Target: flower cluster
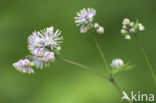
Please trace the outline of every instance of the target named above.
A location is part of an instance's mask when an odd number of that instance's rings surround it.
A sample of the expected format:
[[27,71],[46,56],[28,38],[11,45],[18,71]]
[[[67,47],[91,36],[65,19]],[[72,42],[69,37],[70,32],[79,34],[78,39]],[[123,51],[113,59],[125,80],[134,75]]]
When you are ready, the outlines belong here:
[[121,31],[121,32],[123,35],[123,37],[124,35],[126,40],[130,40],[131,38],[131,34],[136,34],[137,30],[144,31],[145,27],[140,23],[139,24],[138,20],[135,22],[129,20],[131,19],[125,18],[122,23],[123,25]]
[[96,10],[92,8],[87,8],[89,9],[85,9],[79,10],[81,11],[77,13],[77,16],[79,16],[74,18],[75,20],[75,24],[76,22],[78,27],[79,26],[81,25],[80,31],[81,33],[85,33],[90,29],[94,29],[98,32],[97,33],[101,34],[104,33],[104,28],[97,23],[93,23],[94,16],[96,15]]
[[28,37],[28,49],[30,50],[31,54],[32,55],[28,56],[30,60],[27,58],[23,60],[19,60],[18,62],[13,64],[14,67],[18,70],[25,73],[34,73],[34,71],[31,67],[35,65],[37,68],[41,68],[41,69],[45,66],[49,65],[50,63],[54,61],[55,57],[55,53],[58,53],[60,51],[61,47],[60,48],[60,43],[62,43],[63,37],[61,36],[61,32],[58,30],[57,29],[55,33],[53,27],[50,27],[43,30],[36,32],[36,31],[32,33],[32,35]]

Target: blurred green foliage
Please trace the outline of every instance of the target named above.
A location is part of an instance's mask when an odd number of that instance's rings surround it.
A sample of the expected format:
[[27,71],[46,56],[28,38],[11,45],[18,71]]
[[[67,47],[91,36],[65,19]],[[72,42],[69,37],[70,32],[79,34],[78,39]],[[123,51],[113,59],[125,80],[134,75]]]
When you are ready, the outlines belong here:
[[130,94],[130,90],[139,91],[143,93],[155,93],[151,74],[148,69],[140,50],[139,50],[135,40],[127,41],[124,39],[120,33],[122,19],[127,17],[134,21],[138,18],[140,22],[142,22],[145,27],[145,32],[141,32],[138,34],[143,44],[147,54],[156,72],[155,54],[156,50],[155,43],[156,45],[156,25],[155,21],[156,15],[156,0],[0,0],[0,103],[120,103],[121,96],[113,86],[107,81],[87,71],[69,64],[67,64],[57,60],[48,68],[41,70],[36,70],[36,74],[32,75],[22,74],[13,68],[12,64],[28,54],[29,52],[27,48],[27,37],[35,30],[39,30],[49,26],[53,26],[61,30],[64,36],[64,40],[62,47],[61,56],[78,62],[85,65],[95,68],[96,70],[105,74],[105,70],[104,65],[92,39],[89,31],[87,34],[79,34],[79,27],[75,26],[73,18],[80,9],[91,7],[97,9],[97,14],[94,20],[98,22],[101,25],[105,27],[105,33],[102,35],[97,35],[98,40],[110,64],[112,59],[119,57],[126,61],[130,61],[137,66],[129,71],[120,73],[116,76],[116,80],[120,87]]

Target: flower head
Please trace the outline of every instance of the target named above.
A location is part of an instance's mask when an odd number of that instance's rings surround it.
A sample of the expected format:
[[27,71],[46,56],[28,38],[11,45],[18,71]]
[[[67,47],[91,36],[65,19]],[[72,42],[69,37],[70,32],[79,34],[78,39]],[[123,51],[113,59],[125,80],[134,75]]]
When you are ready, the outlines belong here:
[[42,59],[46,62],[49,62],[54,60],[55,58],[54,53],[52,52],[46,52],[44,58]]
[[26,59],[21,60],[23,59],[20,60],[12,65],[18,70],[24,73],[30,73],[28,74],[34,73],[34,71],[31,66],[32,66],[32,63],[27,59]]
[[97,23],[93,23],[94,16],[96,15],[96,10],[92,8],[87,8],[89,9],[85,9],[79,10],[81,11],[77,13],[77,17],[73,18],[75,19],[75,24],[76,22],[77,26],[80,26],[81,25],[80,29],[80,33],[85,33],[89,30],[92,30],[92,32],[95,28],[95,31],[99,34],[103,34],[104,32],[104,27],[101,26]]
[[123,34],[123,37],[124,35],[126,40],[130,40],[131,38],[131,34],[136,34],[137,30],[142,31],[144,31],[145,27],[140,23],[139,24],[138,20],[135,22],[129,20],[131,19],[125,18],[122,23],[123,25],[121,30],[121,34]]
[[37,48],[46,48],[55,49],[60,46],[60,43],[62,43],[63,37],[61,36],[61,32],[58,30],[57,29],[55,33],[54,30],[54,28],[52,27],[48,27],[50,28],[47,28],[43,30],[36,32],[32,33],[34,34],[32,35],[28,38],[28,43],[29,51],[30,49],[31,53],[35,54],[34,53]]
[[55,57],[55,53],[59,53],[59,52],[61,49],[60,43],[62,43],[63,37],[61,36],[61,32],[58,30],[57,29],[54,33],[54,29],[55,28],[51,27],[44,29],[44,30],[32,32],[34,33],[28,37],[28,48],[30,51],[31,55],[27,56],[28,57],[33,61],[29,61],[28,59],[22,59],[12,65],[18,70],[25,73],[34,73],[34,69],[33,71],[32,66],[36,66],[38,68],[43,69],[44,66],[48,66],[50,63],[54,61]]
[[96,14],[96,10],[92,8],[85,9],[85,8],[81,10],[79,10],[81,11],[77,13],[77,15],[78,17],[73,18],[75,19],[75,23],[77,23],[77,26],[87,24],[88,22],[92,22],[93,20],[93,18]]
[[122,59],[118,58],[116,59],[114,59],[111,64],[112,68],[119,68],[124,65],[124,63]]

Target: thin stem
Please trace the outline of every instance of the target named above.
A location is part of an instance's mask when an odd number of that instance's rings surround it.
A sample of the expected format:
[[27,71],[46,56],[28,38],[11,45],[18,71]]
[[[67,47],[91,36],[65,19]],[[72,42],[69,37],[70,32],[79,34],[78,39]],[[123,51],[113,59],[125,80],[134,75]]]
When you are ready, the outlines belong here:
[[99,52],[104,62],[104,64],[105,64],[108,71],[109,73],[109,67],[105,56],[98,42],[96,36],[95,38],[95,33],[91,23],[89,23],[90,28],[92,33],[92,37]]
[[[109,78],[102,74],[94,70],[93,69],[78,63],[72,61],[61,57],[57,55],[56,54],[56,58],[57,58],[62,61],[68,63],[69,63],[82,68],[96,74],[97,75],[107,80],[113,84],[113,85],[121,95],[123,95],[122,92],[121,88],[118,86],[113,77],[111,77]],[[130,101],[129,103],[131,103]]]
[[65,62],[68,63],[72,64],[87,70],[91,72],[96,74],[97,75],[107,80],[109,80],[106,76],[96,71],[95,70],[81,64],[74,62],[70,60],[68,60],[57,55],[56,57],[60,60]]
[[123,94],[121,88],[119,87],[112,76],[111,76],[109,80],[110,80],[110,81],[118,91],[122,96]]
[[136,36],[137,42],[139,46],[139,47],[141,50],[147,64],[152,75],[154,81],[155,87],[156,85],[156,77],[154,73],[153,68],[146,54],[141,42],[137,36],[136,34]]

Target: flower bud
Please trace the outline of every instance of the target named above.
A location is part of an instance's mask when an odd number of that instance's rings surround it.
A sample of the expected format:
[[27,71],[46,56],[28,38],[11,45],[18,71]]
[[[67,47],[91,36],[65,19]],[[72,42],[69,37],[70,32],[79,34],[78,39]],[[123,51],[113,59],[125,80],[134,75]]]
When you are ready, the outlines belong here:
[[94,27],[96,30],[99,26],[99,24],[97,23],[96,24],[95,22]]
[[130,40],[131,38],[132,37],[128,34],[126,34],[125,38],[126,40]]
[[123,29],[126,29],[128,27],[125,25],[123,25]]
[[80,33],[86,33],[88,31],[88,27],[86,26],[82,26],[80,29]]
[[104,33],[104,28],[101,26],[100,25],[97,29],[97,33],[102,34]]
[[38,57],[40,57],[44,56],[44,52],[42,48],[38,48],[34,51],[34,55]]
[[124,25],[128,25],[130,22],[131,21],[127,18],[125,18],[122,23]]
[[145,28],[144,27],[140,22],[138,25],[138,27],[140,31],[144,31]]
[[58,45],[57,50],[60,51],[61,49],[60,45],[59,47]]
[[43,60],[46,62],[49,62],[54,60],[55,58],[54,53],[52,52],[46,52]]
[[23,61],[21,62],[23,66],[30,66],[31,63],[30,62],[28,59],[23,59],[25,60],[21,60]]
[[112,68],[119,68],[124,65],[124,63],[122,59],[116,58],[118,59],[114,59],[111,64]]
[[124,29],[120,29],[122,30],[120,32],[124,35],[128,32]]
[[130,22],[129,26],[130,24],[130,27],[134,27],[135,25],[135,23],[134,22]]
[[135,29],[133,28],[132,28],[128,31],[131,33],[135,33]]

